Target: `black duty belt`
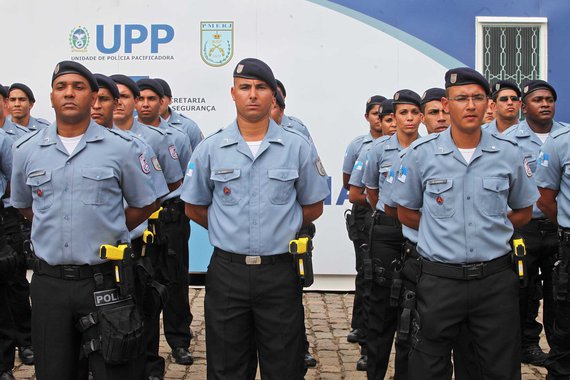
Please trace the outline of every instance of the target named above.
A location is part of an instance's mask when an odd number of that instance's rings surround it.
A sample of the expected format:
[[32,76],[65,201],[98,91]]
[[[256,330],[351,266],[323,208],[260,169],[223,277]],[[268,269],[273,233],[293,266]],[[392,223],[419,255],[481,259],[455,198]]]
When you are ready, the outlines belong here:
[[100,273],[104,275],[111,274],[113,273],[113,267],[110,262],[94,265],[55,265],[53,266],[44,261],[39,259],[35,259],[32,264],[32,268],[35,274],[44,275],[51,277],[67,280],[81,280],[90,278],[94,278],[94,273]]
[[374,224],[377,225],[384,225],[388,226],[401,227],[401,224],[397,218],[392,217],[388,215],[384,212],[377,209],[373,215],[374,219]]
[[283,262],[287,262],[292,263],[292,255],[288,253],[279,254],[266,256],[256,256],[240,254],[233,253],[222,250],[218,248],[214,248],[214,254],[222,258],[231,262],[238,263],[246,265],[262,265],[279,263]]
[[558,228],[550,219],[544,218],[535,218],[530,221],[529,224],[530,225],[537,228],[538,230],[546,232],[555,232],[559,229]]
[[162,202],[162,206],[165,208],[177,208],[177,209],[184,206],[184,201],[182,201],[179,197],[175,197]]
[[452,279],[465,280],[469,280],[482,279],[493,274],[498,273],[507,269],[512,268],[511,253],[490,261],[470,264],[448,264],[433,262],[423,259],[422,262],[422,273],[426,273],[434,276]]

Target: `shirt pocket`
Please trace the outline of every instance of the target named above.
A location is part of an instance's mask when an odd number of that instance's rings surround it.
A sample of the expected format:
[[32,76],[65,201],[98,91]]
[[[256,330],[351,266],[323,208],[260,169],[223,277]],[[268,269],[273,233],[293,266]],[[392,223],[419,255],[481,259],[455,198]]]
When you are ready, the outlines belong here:
[[454,215],[455,211],[455,193],[453,190],[453,180],[449,179],[433,179],[428,181],[426,188],[426,198],[424,202],[427,206],[430,213],[437,218],[448,218]]
[[102,205],[105,201],[105,193],[111,191],[113,185],[112,182],[115,176],[112,168],[96,167],[92,167],[90,168],[83,168],[81,172],[81,182],[82,192],[81,199],[84,204],[91,205]]
[[34,207],[34,209],[41,210],[46,210],[52,206],[54,199],[54,190],[52,180],[51,172],[47,171],[36,171],[29,174],[26,183],[32,190],[32,196]]
[[280,205],[288,203],[292,196],[295,182],[299,177],[299,172],[295,169],[269,169],[268,172],[269,184],[268,195],[269,199],[272,204]]
[[507,201],[509,186],[509,182],[508,178],[496,177],[487,177],[482,179],[482,186],[483,190],[479,192],[479,198],[478,205],[484,214],[490,216],[506,215],[507,205]]
[[223,205],[229,206],[238,204],[242,193],[242,185],[240,180],[241,172],[239,169],[229,169],[225,170],[215,170],[211,172],[210,179],[215,183],[214,192]]

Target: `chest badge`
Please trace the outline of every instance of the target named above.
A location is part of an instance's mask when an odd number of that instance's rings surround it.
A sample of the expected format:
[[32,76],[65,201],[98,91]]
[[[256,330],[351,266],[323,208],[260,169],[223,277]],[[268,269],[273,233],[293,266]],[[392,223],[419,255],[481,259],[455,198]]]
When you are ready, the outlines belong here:
[[37,188],[36,193],[39,197],[42,197],[43,195],[43,191],[42,189],[38,189]]
[[443,205],[444,199],[440,196],[439,196],[436,198],[436,202],[441,205],[442,203]]
[[223,189],[224,195],[229,196],[231,193],[231,189],[228,187],[226,185]]

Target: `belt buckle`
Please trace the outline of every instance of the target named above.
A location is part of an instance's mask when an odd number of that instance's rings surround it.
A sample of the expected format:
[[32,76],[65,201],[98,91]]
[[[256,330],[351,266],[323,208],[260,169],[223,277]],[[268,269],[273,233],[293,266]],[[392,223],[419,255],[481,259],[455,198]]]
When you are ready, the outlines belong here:
[[260,265],[261,263],[261,256],[249,256],[249,255],[245,257],[245,263],[248,265]]
[[476,263],[478,264],[474,264],[463,266],[464,274],[464,278],[468,280],[479,279],[483,277],[484,273],[484,263]]
[[62,274],[62,278],[66,280],[76,280],[80,279],[80,270],[79,266],[73,265],[62,265],[61,270]]

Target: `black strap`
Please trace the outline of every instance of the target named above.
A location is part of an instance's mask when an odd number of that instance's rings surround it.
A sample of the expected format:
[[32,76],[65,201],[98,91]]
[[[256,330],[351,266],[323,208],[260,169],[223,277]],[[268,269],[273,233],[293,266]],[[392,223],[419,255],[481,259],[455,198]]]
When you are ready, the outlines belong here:
[[448,264],[433,262],[423,259],[422,260],[422,273],[445,278],[461,280],[470,280],[481,279],[512,267],[511,260],[511,255],[507,254],[492,261],[461,265]]
[[113,268],[110,262],[94,265],[55,265],[53,266],[40,259],[36,259],[32,261],[32,268],[35,274],[43,275],[66,280],[81,280],[93,278],[95,273],[98,272],[104,275],[113,274]]
[[100,350],[101,348],[101,343],[100,339],[93,339],[86,341],[82,346],[83,354],[84,352],[85,357],[87,357],[92,353]]
[[80,318],[79,319],[75,326],[76,327],[78,331],[83,332],[87,330],[98,323],[98,319],[97,314],[93,313],[90,313]]

